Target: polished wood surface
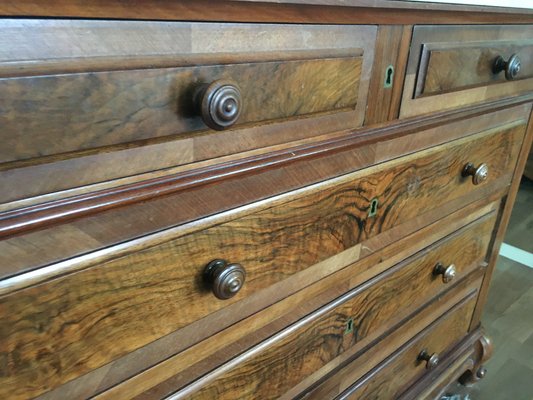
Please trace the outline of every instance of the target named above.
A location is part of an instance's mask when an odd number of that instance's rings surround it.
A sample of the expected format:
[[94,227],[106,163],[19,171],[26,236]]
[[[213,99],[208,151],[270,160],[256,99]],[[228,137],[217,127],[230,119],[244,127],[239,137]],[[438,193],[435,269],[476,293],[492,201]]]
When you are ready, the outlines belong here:
[[533,19],[531,11],[522,9],[498,7],[480,7],[444,4],[372,0],[328,1],[316,0],[303,2],[271,0],[266,2],[260,2],[255,0],[217,1],[210,0],[178,1],[151,0],[144,8],[137,3],[135,8],[116,0],[96,0],[89,5],[81,0],[52,0],[45,3],[34,0],[9,0],[3,2],[0,9],[0,15],[13,16],[38,16],[87,18],[138,19],[212,21],[271,22],[296,22],[321,24],[328,23],[352,24],[356,23],[401,24],[462,23],[466,24],[501,23],[531,23]]
[[[494,193],[488,198],[484,198],[450,213],[455,208],[449,206],[417,218],[409,223],[377,236],[312,267],[254,295],[243,308],[237,303],[211,315],[209,325],[200,320],[155,342],[149,344],[48,393],[44,398],[53,399],[60,397],[87,397],[114,386],[100,396],[104,399],[128,398],[150,391],[157,385],[157,392],[172,393],[176,387],[181,387],[209,371],[212,359],[218,362],[227,361],[241,353],[242,349],[253,346],[323,305],[331,301],[426,247],[461,228],[466,223],[473,222],[497,210],[502,193]],[[329,372],[343,361],[337,359],[319,371],[322,375]],[[233,322],[231,326],[221,332],[219,326]],[[297,291],[293,295],[285,297],[288,290]],[[245,319],[234,318],[237,313]],[[149,363],[154,367],[146,369]]]
[[[531,38],[533,34],[533,25],[516,26],[485,26],[481,27],[447,26],[416,26],[413,31],[413,39],[407,69],[400,114],[402,118],[441,110],[467,106],[473,104],[533,91],[533,80],[530,76]],[[521,78],[515,81],[507,81],[494,84],[494,79],[498,79],[489,71],[494,62],[492,58],[499,49],[507,57],[515,50],[521,53],[524,61]],[[428,85],[427,93],[424,85]]]
[[[492,343],[479,325],[496,259],[533,135],[530,117],[533,94],[531,60],[533,13],[527,10],[375,0],[277,0],[102,2],[21,0],[1,3],[0,9],[0,121],[0,185],[0,397],[55,399],[268,398],[438,398],[452,380],[473,384],[487,375],[484,366],[492,352]],[[227,275],[224,294],[207,282],[206,266],[220,258],[242,275]],[[523,63],[517,77],[493,71],[496,55],[508,59],[515,52]]]
[[412,26],[379,26],[376,42],[375,60],[372,77],[370,83],[367,112],[365,118],[365,125],[370,125],[394,120],[398,117],[405,70],[404,66],[407,60],[411,39]]
[[[501,55],[507,61],[514,53],[520,58],[521,64],[520,72],[515,79],[519,80],[533,77],[533,43],[520,45],[520,43],[502,44],[498,48],[494,42],[490,42],[490,45],[477,47],[465,44],[465,48],[456,48],[454,44],[441,46],[434,48],[425,48],[422,57],[428,57],[426,69],[418,79],[415,97],[432,95],[465,89],[472,87],[497,83],[505,82],[506,78],[503,72],[495,73],[493,68],[496,58]],[[449,49],[443,46],[450,46]]]
[[422,332],[405,346],[379,366],[369,375],[339,396],[339,399],[393,398],[397,397],[418,377],[426,372],[425,362],[418,359],[420,352],[425,349],[433,353],[438,353],[441,357],[463,338],[467,331],[475,303],[475,299],[469,299],[465,302],[460,304],[448,314],[446,314]]
[[[0,258],[10,262],[0,263],[8,271],[27,271],[171,227],[191,221],[280,193],[307,185],[446,142],[451,139],[465,137],[479,131],[488,130],[506,124],[522,124],[529,114],[530,106],[526,104],[470,119],[462,119],[442,126],[440,118],[433,129],[419,131],[411,123],[396,132],[389,127],[375,132],[341,138],[315,146],[307,146],[274,154],[267,158],[249,160],[243,164],[231,165],[221,170],[209,168],[193,173],[184,172],[169,176],[158,172],[153,180],[134,182],[129,185],[54,202],[4,213],[0,219],[0,233],[6,237],[0,244]],[[504,185],[505,180],[491,186],[480,186],[472,195],[483,196]],[[230,211],[228,216],[214,219],[219,223],[235,216]],[[42,228],[17,236],[13,234],[34,228]],[[10,187],[15,187],[17,180],[9,180]],[[34,250],[28,252],[25,247],[30,244]],[[45,268],[40,272],[49,275]],[[272,168],[262,168],[265,164]],[[211,189],[216,182],[216,190]]]
[[[220,372],[215,371],[178,393],[173,398],[220,398],[231,398],[237,395],[242,398],[276,398],[307,376],[363,340],[370,340],[377,337],[387,325],[404,319],[408,314],[448,287],[432,274],[435,264],[444,257],[449,260],[460,259],[465,268],[458,274],[458,280],[470,272],[485,254],[494,222],[494,216],[433,247],[411,260],[410,259],[343,296],[332,305],[298,323],[298,329],[291,328],[290,332],[283,332],[271,339],[267,349],[252,349],[227,366],[222,366]],[[480,242],[469,249],[464,248],[465,238],[481,238]],[[400,311],[396,306],[399,301],[403,305]],[[406,288],[398,294],[396,287]],[[298,360],[288,364],[286,360]]]
[[[449,201],[469,192],[475,188],[459,174],[466,160],[490,159],[491,179],[504,176],[512,158],[489,156],[498,149],[508,148],[510,154],[518,151],[519,138],[523,135],[523,126],[518,125],[507,133],[489,131],[417,154],[417,159],[395,160],[390,168],[371,174],[366,173],[345,179],[346,183],[304,198],[212,228],[197,235],[189,235],[139,251],[138,244],[116,259],[112,253],[100,265],[18,292],[4,299],[4,308],[12,310],[18,305],[31,312],[31,316],[16,315],[18,320],[33,320],[36,312],[40,315],[54,309],[53,302],[65,313],[70,308],[74,319],[79,311],[84,315],[94,315],[97,321],[109,314],[113,322],[95,329],[91,320],[87,320],[89,331],[98,332],[98,344],[88,346],[86,336],[78,349],[68,339],[81,340],[75,336],[61,337],[56,334],[44,337],[41,345],[52,340],[60,340],[68,354],[90,348],[94,354],[84,367],[78,365],[77,371],[85,372],[117,356],[158,338],[230,303],[341,251],[419,214],[422,206],[427,213],[437,199]],[[216,300],[200,286],[199,278],[205,265],[214,258],[224,258],[244,265],[248,273],[247,283],[239,296],[225,302]],[[368,217],[369,209],[368,199],[378,198],[380,210],[375,217]],[[119,326],[131,332],[127,340],[121,339],[121,348],[111,344],[122,335]],[[183,302],[191,304],[186,313],[172,307]],[[141,326],[132,327],[132,314],[141,317]],[[165,320],[163,315],[177,314],[172,320]],[[274,268],[280,263],[284,265],[283,272]],[[45,373],[43,379],[51,383],[51,376]],[[341,201],[348,207],[344,211],[338,205]],[[419,170],[414,180],[410,170]],[[164,286],[165,297],[157,296]],[[43,330],[47,332],[57,332],[52,327]],[[150,317],[157,330],[148,323]],[[338,206],[331,208],[333,198]],[[123,284],[119,284],[125,276],[129,277]],[[10,340],[14,340],[14,333],[9,333]],[[401,199],[416,198],[416,202]],[[87,303],[79,302],[87,296]],[[62,377],[70,377],[64,370]],[[443,171],[440,177],[434,171]],[[149,287],[155,288],[150,295]],[[161,324],[164,319],[169,325]]]

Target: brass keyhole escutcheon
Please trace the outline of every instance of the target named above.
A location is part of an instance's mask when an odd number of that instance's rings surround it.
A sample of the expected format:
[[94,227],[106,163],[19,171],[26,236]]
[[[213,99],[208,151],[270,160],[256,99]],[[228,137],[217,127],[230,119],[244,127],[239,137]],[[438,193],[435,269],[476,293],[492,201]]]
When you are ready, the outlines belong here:
[[353,318],[349,318],[346,323],[346,328],[344,334],[345,335],[352,333],[354,328]]
[[387,68],[385,73],[384,88],[388,88],[392,87],[394,74],[394,67],[391,65],[390,64]]
[[379,203],[377,198],[373,198],[370,203],[368,217],[373,217],[377,214],[378,206]]

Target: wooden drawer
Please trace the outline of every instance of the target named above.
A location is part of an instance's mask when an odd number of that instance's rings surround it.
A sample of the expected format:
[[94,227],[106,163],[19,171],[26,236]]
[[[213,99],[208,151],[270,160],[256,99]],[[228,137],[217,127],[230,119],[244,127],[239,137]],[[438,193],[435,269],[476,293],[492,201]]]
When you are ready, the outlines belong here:
[[[461,171],[468,160],[477,164],[489,159],[489,179],[480,186],[509,180],[524,129],[522,124],[488,131],[449,143],[375,167],[342,177],[302,192],[281,196],[273,201],[260,204],[264,209],[197,232],[178,228],[107,249],[100,254],[82,256],[59,265],[31,272],[29,279],[16,277],[0,282],[3,293],[19,290],[1,299],[2,317],[2,351],[10,357],[22,357],[28,362],[16,363],[17,368],[5,374],[5,389],[31,377],[37,388],[45,382],[53,387],[210,315],[225,309],[235,318],[246,314],[246,307],[262,295],[262,290],[277,284],[273,289],[288,295],[298,287],[295,283],[285,284],[286,279],[301,272],[304,279],[306,268],[348,249],[358,250],[354,246],[432,210],[445,203],[477,190],[471,179],[462,177]],[[202,284],[202,274],[207,263],[217,257],[243,265],[247,273],[246,283],[240,294],[226,301],[217,300]],[[343,266],[334,266],[303,281],[312,281]],[[218,318],[217,327],[222,330],[229,322],[224,318]],[[54,366],[59,362],[65,366],[60,374],[55,373]],[[38,356],[44,349],[55,349],[46,357]],[[32,327],[32,334],[25,331],[26,324]],[[15,353],[25,347],[24,356]],[[71,365],[73,359],[84,360]],[[36,367],[41,374],[35,377]]]
[[[303,139],[323,133],[360,126],[363,122],[376,30],[375,26],[337,26],[229,24],[123,21],[5,20],[0,21],[0,116],[0,168],[4,170],[36,164],[34,175],[46,175],[47,180],[28,185],[26,192],[11,196],[3,191],[0,203],[116,178]],[[216,132],[207,125],[216,129],[233,128],[230,132]]]
[[[1,352],[6,355],[9,368],[3,371],[2,388],[14,396],[36,395],[45,388],[50,389],[112,360],[116,357],[154,340],[215,309],[224,307],[223,303],[185,279],[180,281],[170,271],[154,266],[143,265],[143,271],[137,271],[133,259],[120,261],[128,263],[130,270],[122,272],[110,263],[103,268],[91,269],[15,293],[1,299],[0,310],[2,331]],[[293,337],[294,327],[279,335],[280,345],[268,349],[268,358],[277,363],[283,363],[288,351],[304,351],[306,342],[312,352],[304,356],[312,356],[315,350],[322,352],[332,350],[321,358],[299,365],[301,375],[293,374],[291,379],[297,379],[278,386],[284,390],[304,377],[306,368],[319,368],[324,360],[334,358],[340,352],[366,337],[378,334],[394,319],[399,321],[431,298],[447,288],[440,276],[434,275],[434,269],[438,262],[448,265],[455,262],[458,279],[478,267],[485,257],[496,217],[493,212],[454,235],[352,292],[312,317]],[[315,348],[321,346],[320,331],[327,337],[337,331],[342,332],[350,316],[357,335],[340,336],[339,347]],[[233,379],[242,380],[242,374],[248,367],[239,367],[232,379],[224,378],[231,390]],[[138,276],[150,276],[153,281],[144,283],[138,280]],[[265,364],[265,359],[254,357],[247,362]],[[393,307],[401,297],[402,313]],[[405,289],[399,294],[396,288],[399,280]],[[118,272],[122,274],[121,278],[107,275]],[[280,352],[281,356],[277,357],[270,352]],[[56,365],[61,365],[61,373],[57,371]],[[179,275],[180,267],[173,266]],[[209,320],[204,320],[202,324],[210,324]],[[248,354],[255,354],[255,349]]]
[[[468,297],[428,327],[398,350],[399,351],[387,359],[375,369],[337,398],[338,400],[373,399],[395,399],[412,384],[429,370],[434,367],[440,358],[463,338],[468,332],[470,322],[476,301],[476,297]],[[432,356],[430,360],[425,359]]]
[[[412,45],[407,68],[404,92],[400,115],[406,117],[453,108],[466,106],[485,101],[525,94],[533,89],[533,26],[523,25],[521,26],[478,26],[474,27],[456,26],[416,26],[413,31]],[[520,70],[515,76],[502,70],[495,69],[496,60],[501,56],[504,61],[509,61],[512,55],[516,55],[520,61]]]
[[[315,373],[344,353],[354,354],[398,324],[400,324],[431,299],[440,295],[449,288],[434,272],[435,264],[456,259],[458,264],[456,279],[460,280],[479,267],[485,258],[495,220],[495,214],[490,214],[426,249],[348,293],[272,337],[175,394],[172,399],[192,398],[199,399],[264,398],[278,398],[305,378]],[[158,398],[160,394],[155,388],[145,398]],[[468,327],[468,317],[464,322]]]

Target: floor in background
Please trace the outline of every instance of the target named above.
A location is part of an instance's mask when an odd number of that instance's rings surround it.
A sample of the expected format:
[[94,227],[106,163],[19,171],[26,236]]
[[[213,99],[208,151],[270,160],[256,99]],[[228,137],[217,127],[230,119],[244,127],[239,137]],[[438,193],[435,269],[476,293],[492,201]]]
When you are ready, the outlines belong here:
[[[487,333],[494,343],[494,354],[486,365],[488,371],[485,378],[471,388],[454,387],[452,392],[463,394],[463,399],[478,400],[533,400],[533,269],[501,256],[497,263],[482,321]],[[524,178],[520,187],[504,242],[533,254],[533,182]]]

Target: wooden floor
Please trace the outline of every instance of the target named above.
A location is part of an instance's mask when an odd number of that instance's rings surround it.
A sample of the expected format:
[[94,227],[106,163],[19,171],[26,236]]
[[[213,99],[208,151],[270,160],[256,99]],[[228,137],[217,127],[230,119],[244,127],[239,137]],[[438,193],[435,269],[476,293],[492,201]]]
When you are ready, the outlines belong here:
[[[533,268],[527,267],[500,255],[492,282],[488,300],[482,320],[488,335],[493,339],[495,348],[493,356],[486,364],[488,371],[485,379],[470,388],[453,387],[453,393],[463,394],[463,399],[478,400],[533,400]],[[533,254],[533,182],[523,179],[504,242]]]

